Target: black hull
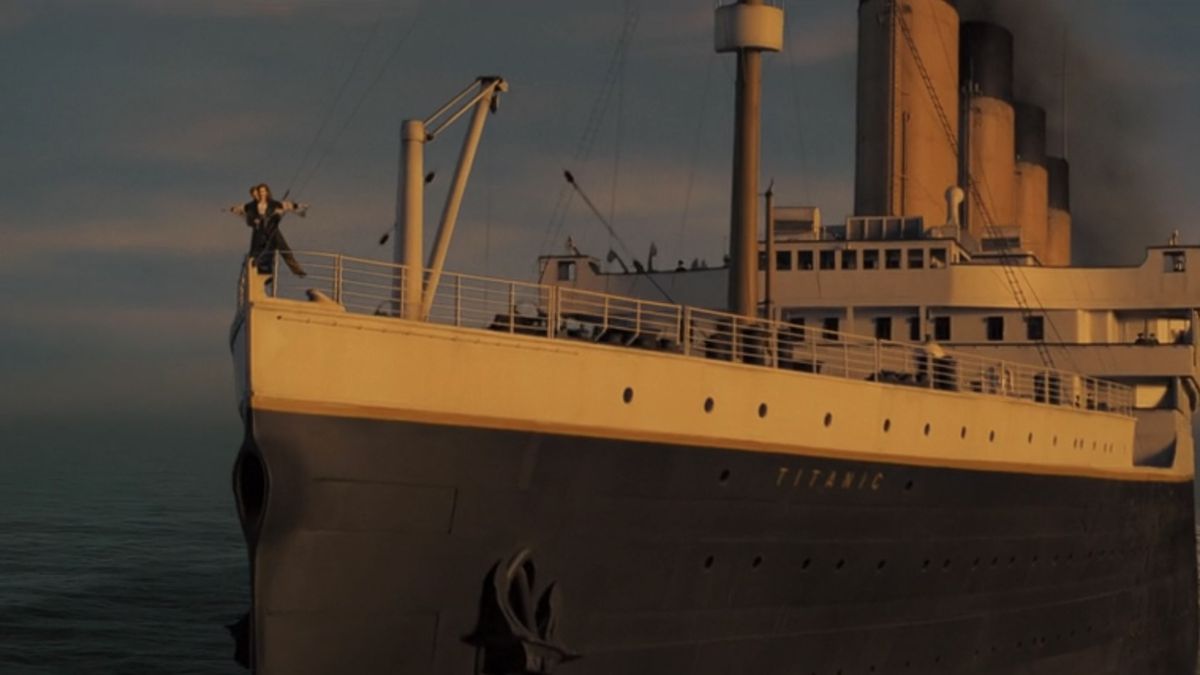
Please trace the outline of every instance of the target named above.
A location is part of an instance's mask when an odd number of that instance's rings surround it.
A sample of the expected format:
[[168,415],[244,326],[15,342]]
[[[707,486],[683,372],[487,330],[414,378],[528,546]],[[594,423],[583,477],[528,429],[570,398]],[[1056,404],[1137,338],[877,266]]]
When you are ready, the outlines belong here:
[[[1192,483],[1099,479],[862,463],[784,455],[522,432],[253,411],[235,477],[252,566],[251,660],[263,674],[546,672],[585,675],[951,673],[1190,674],[1196,671],[1197,600]],[[514,575],[491,576],[524,550],[530,558]],[[527,600],[519,587],[531,566],[537,568]],[[510,579],[517,590],[495,593],[492,586]]]

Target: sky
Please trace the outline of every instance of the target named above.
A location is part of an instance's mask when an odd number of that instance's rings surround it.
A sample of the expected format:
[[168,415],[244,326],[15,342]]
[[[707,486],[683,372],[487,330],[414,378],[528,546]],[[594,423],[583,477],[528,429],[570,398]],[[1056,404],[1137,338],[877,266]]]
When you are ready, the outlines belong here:
[[[654,241],[663,260],[722,257],[726,241],[733,100],[733,60],[712,53],[712,0],[86,0],[0,0],[0,347],[0,420],[122,414],[236,421],[228,341],[238,269],[249,231],[222,209],[247,200],[246,188],[262,180],[312,206],[308,218],[285,218],[284,229],[295,248],[388,258],[376,241],[394,222],[400,120],[425,117],[479,74],[501,74],[512,85],[485,130],[448,265],[451,270],[530,278],[538,254],[562,249],[568,235],[584,250],[602,257],[613,242],[577,199],[562,208],[563,168],[571,171],[639,258]],[[1188,242],[1200,241],[1200,135],[1195,122],[1200,109],[1200,4],[1192,0],[1059,0],[1037,4],[1005,0],[999,13],[1041,35],[1035,44],[1016,43],[1025,72],[1059,73],[1066,39],[1069,149],[1073,163],[1077,258],[1093,263],[1136,263],[1143,245],[1162,242],[1176,228]],[[856,0],[789,0],[785,52],[765,58],[763,181],[774,179],[778,204],[818,204],[829,222],[843,219],[852,202]],[[431,231],[458,151],[461,123],[429,145],[426,165],[440,173],[426,196]],[[1061,100],[1045,100],[1052,112],[1052,151],[1061,152]],[[1026,93],[1051,98],[1061,87],[1041,84]]]

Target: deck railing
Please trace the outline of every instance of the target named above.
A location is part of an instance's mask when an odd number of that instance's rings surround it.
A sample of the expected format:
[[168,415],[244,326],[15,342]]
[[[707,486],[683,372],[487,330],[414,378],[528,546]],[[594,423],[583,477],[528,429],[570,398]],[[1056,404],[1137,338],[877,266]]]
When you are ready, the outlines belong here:
[[[682,354],[688,356],[890,384],[1013,398],[1053,405],[1132,415],[1133,395],[1129,386],[1065,371],[959,353],[933,345],[887,341],[819,328],[569,288],[444,272],[426,320],[434,323],[551,338],[570,339]],[[319,299],[318,292],[352,312],[394,317],[403,315],[403,285],[409,282],[406,268],[400,265],[334,254],[299,252],[295,256],[308,275],[299,278],[281,263],[274,266],[280,272],[268,287],[270,296],[297,299]]]

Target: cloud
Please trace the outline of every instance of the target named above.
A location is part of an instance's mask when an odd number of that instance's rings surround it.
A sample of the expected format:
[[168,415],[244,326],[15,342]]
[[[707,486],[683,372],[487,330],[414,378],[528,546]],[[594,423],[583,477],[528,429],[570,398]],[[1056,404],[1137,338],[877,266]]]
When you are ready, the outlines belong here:
[[236,416],[231,361],[228,355],[216,350],[211,354],[166,360],[146,358],[130,351],[120,354],[91,355],[87,362],[73,369],[65,367],[15,370],[5,373],[5,386],[0,393],[0,404],[7,419],[54,414],[62,415],[67,424],[88,413],[135,413],[142,419],[154,416],[184,413],[190,417],[205,416],[223,405],[231,416]]
[[417,5],[417,1],[385,0],[163,0],[124,0],[129,8],[139,13],[184,18],[269,18],[295,17],[310,14],[318,14],[350,20],[375,17],[384,12],[405,11]]
[[110,156],[178,164],[209,165],[227,162],[245,152],[247,147],[255,147],[291,136],[299,136],[301,132],[298,117],[260,110],[243,110],[211,114],[195,113],[187,118],[158,118],[135,129],[127,128],[111,139]]
[[807,66],[849,57],[857,52],[857,18],[853,11],[826,12],[815,16],[806,15],[797,8],[788,7],[790,11],[787,17],[787,32],[783,57],[796,66]]
[[90,339],[107,339],[115,343],[136,345],[143,347],[188,340],[212,330],[214,326],[227,326],[233,315],[233,307],[224,308],[181,306],[154,306],[141,305],[125,306],[118,304],[89,302],[69,305],[40,303],[29,303],[22,306],[7,308],[11,315],[21,317],[20,323],[37,326],[37,330],[50,334],[88,335]]
[[16,31],[24,27],[33,19],[34,13],[28,3],[21,0],[0,0],[0,34]]
[[[85,219],[54,227],[17,228],[0,226],[0,230],[5,230],[5,245],[0,251],[0,261],[7,265],[49,256],[68,257],[81,254],[142,253],[171,253],[197,255],[216,253],[233,253],[244,244],[229,232],[238,222],[227,214],[222,214],[211,204],[201,206],[180,204],[162,210],[159,217],[133,216],[127,219]],[[195,211],[212,211],[212,217],[207,218],[181,214],[189,208]]]

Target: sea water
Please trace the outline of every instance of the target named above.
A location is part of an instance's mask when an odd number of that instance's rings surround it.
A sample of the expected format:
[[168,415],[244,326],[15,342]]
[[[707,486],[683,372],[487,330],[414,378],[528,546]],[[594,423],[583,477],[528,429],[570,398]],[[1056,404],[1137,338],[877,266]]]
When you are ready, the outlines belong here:
[[232,414],[206,422],[121,417],[63,421],[52,418],[0,424],[0,631],[0,675],[156,673],[222,675],[246,673],[232,661],[233,643],[225,628],[247,608],[247,566],[230,488],[230,470],[240,438],[240,425]]
[[5,675],[159,673],[212,675],[246,673],[232,661],[233,643],[223,625],[234,622],[247,605],[247,566],[230,488],[230,471],[241,434],[236,414],[230,411],[229,419],[214,418],[211,422],[138,418],[42,419],[0,424],[0,672]]

